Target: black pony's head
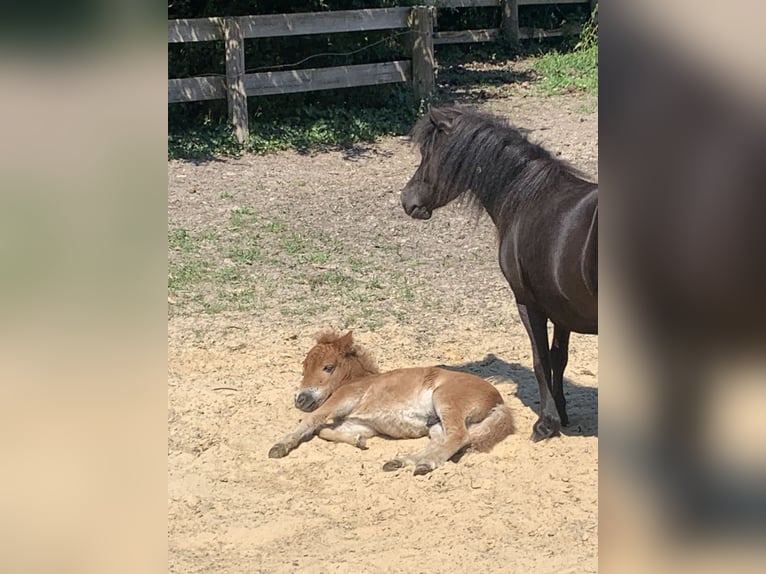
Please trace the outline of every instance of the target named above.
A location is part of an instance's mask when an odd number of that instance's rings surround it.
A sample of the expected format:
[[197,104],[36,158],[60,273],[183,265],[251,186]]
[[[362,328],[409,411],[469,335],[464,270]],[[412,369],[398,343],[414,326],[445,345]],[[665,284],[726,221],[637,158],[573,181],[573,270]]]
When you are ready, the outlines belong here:
[[437,151],[442,147],[452,131],[454,120],[463,113],[459,108],[431,108],[428,113],[417,122],[411,133],[411,140],[420,147],[421,162],[419,167],[401,192],[401,200],[403,208],[408,215],[417,219],[429,219],[434,210],[445,205],[454,199],[458,194],[453,195],[441,193],[438,187],[438,162]]

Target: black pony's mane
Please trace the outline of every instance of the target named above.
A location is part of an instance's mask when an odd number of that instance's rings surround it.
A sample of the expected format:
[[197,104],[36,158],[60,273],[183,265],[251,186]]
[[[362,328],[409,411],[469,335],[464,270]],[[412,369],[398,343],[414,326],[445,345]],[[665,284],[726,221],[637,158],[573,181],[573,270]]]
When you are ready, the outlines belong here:
[[[448,120],[448,127],[436,125],[429,112],[418,121],[410,134],[412,142],[419,147],[423,160],[424,175],[441,205],[460,197],[479,210],[485,208],[501,220],[506,219],[522,205],[531,202],[552,188],[567,189],[578,188],[582,184],[589,187],[593,185],[583,173],[564,161],[554,157],[540,145],[530,142],[524,134],[505,120],[492,115],[454,106],[432,110]],[[570,184],[561,186],[562,178]]]

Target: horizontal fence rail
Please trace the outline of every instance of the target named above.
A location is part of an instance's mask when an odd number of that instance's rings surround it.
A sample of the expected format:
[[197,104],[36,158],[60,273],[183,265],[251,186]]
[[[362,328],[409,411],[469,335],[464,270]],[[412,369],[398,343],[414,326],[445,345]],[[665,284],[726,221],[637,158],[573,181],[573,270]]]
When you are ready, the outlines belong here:
[[[226,72],[221,74],[168,80],[168,103],[227,99],[230,117],[238,140],[243,143],[248,137],[247,97],[344,88],[400,82],[411,82],[417,99],[429,99],[435,89],[435,45],[497,41],[503,38],[513,45],[524,39],[540,39],[580,33],[580,26],[570,25],[553,30],[518,27],[518,5],[571,4],[589,4],[592,11],[595,1],[589,0],[424,0],[420,6],[304,13],[168,20],[168,44],[181,43],[223,41],[225,45]],[[244,54],[244,40],[251,39],[398,29],[409,29],[411,59],[379,63],[252,73],[245,73]],[[435,32],[437,9],[472,8],[476,7],[499,8],[501,28]]]
[[258,96],[279,94],[308,91],[333,89],[411,81],[411,64],[409,60],[325,68],[303,69],[290,71],[244,74],[244,83],[247,96]]

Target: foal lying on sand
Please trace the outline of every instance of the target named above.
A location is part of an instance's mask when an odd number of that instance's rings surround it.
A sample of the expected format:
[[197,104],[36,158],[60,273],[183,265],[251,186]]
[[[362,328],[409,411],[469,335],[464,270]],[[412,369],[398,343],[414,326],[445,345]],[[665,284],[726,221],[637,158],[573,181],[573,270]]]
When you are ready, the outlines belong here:
[[487,453],[514,430],[512,415],[498,391],[488,382],[474,375],[437,368],[405,368],[381,374],[365,352],[353,343],[352,332],[341,337],[333,333],[322,333],[304,361],[302,386],[295,397],[295,406],[310,413],[294,431],[283,438],[270,449],[269,458],[281,458],[315,434],[328,441],[344,442],[363,449],[368,438],[378,436],[400,439],[430,436],[430,442],[424,449],[414,454],[396,458],[385,463],[382,470],[390,471],[412,464],[416,475],[427,473],[468,449]]

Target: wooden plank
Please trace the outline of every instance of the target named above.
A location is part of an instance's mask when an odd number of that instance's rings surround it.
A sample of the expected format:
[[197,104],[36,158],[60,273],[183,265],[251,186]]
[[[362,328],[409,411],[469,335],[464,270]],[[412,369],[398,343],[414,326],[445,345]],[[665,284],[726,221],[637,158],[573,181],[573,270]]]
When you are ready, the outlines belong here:
[[518,5],[542,5],[565,4],[583,4],[588,3],[589,0],[518,0]]
[[477,7],[497,7],[501,0],[431,0],[423,2],[423,4],[435,6],[438,8],[454,8]]
[[198,101],[216,99],[222,99],[226,97],[226,92],[224,78],[219,76],[211,76],[209,77],[197,77],[178,79],[172,79],[168,80],[168,103]]
[[493,41],[499,37],[500,33],[500,29],[474,29],[476,30],[448,31],[434,33],[433,38],[434,45],[442,44],[465,43]]
[[408,24],[409,7],[397,7],[391,8],[304,13],[250,16],[241,17],[240,21],[244,36],[248,38],[260,38],[361,31],[406,28]]
[[222,40],[223,36],[220,19],[218,18],[203,18],[201,19],[177,19],[168,21],[168,43],[192,42]]
[[412,73],[414,94],[417,100],[430,100],[435,90],[435,64],[433,31],[436,8],[427,6],[419,6],[412,9],[411,18],[412,40]]
[[223,24],[225,48],[226,76],[226,94],[228,106],[229,120],[234,128],[237,139],[240,143],[244,143],[248,137],[248,117],[246,92],[243,79],[245,71],[244,40],[239,18],[225,18]]
[[538,39],[558,37],[569,35],[576,35],[580,33],[581,29],[580,25],[572,24],[573,25],[565,26],[560,28],[547,30],[546,29],[526,27],[520,29],[519,37],[522,39]]
[[248,74],[244,75],[245,91],[248,96],[258,96],[322,90],[409,81],[411,77],[411,65],[409,61],[402,60],[398,61],[327,68],[317,68],[275,72],[265,72]]
[[[426,0],[423,4],[436,6],[438,8],[457,8],[480,7],[495,7],[499,6],[502,0]],[[588,3],[590,0],[518,0],[518,5],[550,5],[557,4]]]

